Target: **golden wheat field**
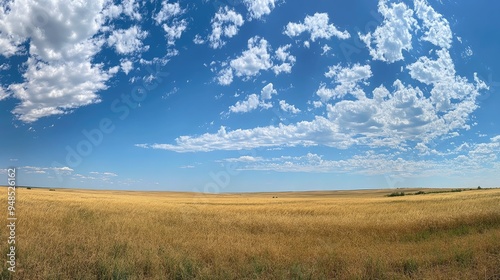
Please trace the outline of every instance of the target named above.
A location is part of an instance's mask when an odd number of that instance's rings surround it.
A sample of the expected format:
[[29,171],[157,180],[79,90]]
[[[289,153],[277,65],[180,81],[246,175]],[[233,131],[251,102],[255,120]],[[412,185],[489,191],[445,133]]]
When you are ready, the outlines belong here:
[[[217,195],[185,193],[74,190],[58,189],[54,190],[18,188],[16,206],[17,223],[16,234],[17,265],[15,274],[7,271],[7,265],[3,262],[2,279],[500,279],[500,188],[390,197],[385,196],[392,190],[226,194]],[[1,243],[3,255],[7,252],[7,231],[4,225],[1,232]],[[5,194],[0,201],[7,208],[7,199]],[[6,194],[7,188],[0,188]]]

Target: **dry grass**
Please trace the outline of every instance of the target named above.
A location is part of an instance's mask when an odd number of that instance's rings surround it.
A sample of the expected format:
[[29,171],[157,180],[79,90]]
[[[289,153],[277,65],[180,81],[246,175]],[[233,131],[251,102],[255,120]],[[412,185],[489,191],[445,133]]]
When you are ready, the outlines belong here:
[[[485,190],[398,197],[384,197],[390,191],[366,191],[208,195],[185,193],[156,193],[34,189],[18,189],[17,198],[17,249],[18,265],[15,279],[500,279],[500,190]],[[0,244],[2,252],[7,252],[7,232],[2,225]],[[1,277],[9,278],[5,262]],[[1,195],[0,205],[7,205],[6,195]],[[1,192],[7,193],[6,188],[0,188]]]

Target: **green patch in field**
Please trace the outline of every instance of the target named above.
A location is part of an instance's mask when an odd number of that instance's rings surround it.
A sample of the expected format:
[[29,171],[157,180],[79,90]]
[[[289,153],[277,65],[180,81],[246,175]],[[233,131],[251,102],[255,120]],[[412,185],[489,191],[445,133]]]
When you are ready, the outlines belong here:
[[125,257],[128,249],[128,244],[126,243],[121,242],[117,242],[113,244],[109,253],[109,257],[110,256],[114,259],[121,258]]
[[418,242],[425,241],[429,239],[434,235],[435,235],[435,230],[433,229],[423,229],[425,230],[421,230],[408,234],[402,236],[401,240],[405,242]]
[[9,271],[7,266],[4,265],[4,266],[0,275],[0,279],[4,280],[2,279],[9,280],[14,279],[14,276],[12,276],[16,273],[15,272],[13,273]]
[[404,242],[419,242],[431,239],[432,238],[442,238],[459,237],[472,234],[479,233],[484,233],[488,229],[495,228],[499,226],[498,222],[491,220],[485,218],[477,221],[474,223],[458,223],[445,225],[437,225],[429,226],[423,229],[403,235],[400,240]]
[[460,251],[456,251],[454,255],[454,261],[463,267],[469,267],[475,264],[474,254],[472,250],[458,250]]
[[186,258],[182,260],[178,266],[178,268],[175,272],[175,279],[195,279],[197,275],[198,269],[198,268],[194,261],[190,259]]
[[262,275],[266,270],[266,266],[265,261],[264,261],[257,257],[252,257],[251,262],[251,264],[254,276],[258,277]]
[[302,265],[297,263],[295,265],[294,263],[290,269],[290,279],[299,280],[309,279],[313,279],[310,270],[308,273],[307,269]]
[[362,279],[386,279],[387,277],[385,273],[387,270],[379,259],[373,260],[375,259],[369,258],[365,263],[363,272]]
[[461,236],[466,235],[472,232],[469,226],[464,224],[461,225],[457,225],[459,226],[453,228],[449,230],[449,234],[453,236]]
[[418,271],[419,267],[417,262],[415,260],[411,259],[407,259],[402,262],[402,270],[404,274],[411,277],[415,275]]
[[97,262],[96,269],[96,275],[98,280],[110,280],[108,279],[117,280],[126,280],[131,278],[132,273],[126,268],[124,264],[116,263],[116,262],[112,264],[111,263],[107,263],[102,260],[101,260]]
[[132,274],[127,269],[120,266],[116,266],[116,264],[113,268],[112,274],[112,278],[110,279],[117,280],[126,280],[130,278]]

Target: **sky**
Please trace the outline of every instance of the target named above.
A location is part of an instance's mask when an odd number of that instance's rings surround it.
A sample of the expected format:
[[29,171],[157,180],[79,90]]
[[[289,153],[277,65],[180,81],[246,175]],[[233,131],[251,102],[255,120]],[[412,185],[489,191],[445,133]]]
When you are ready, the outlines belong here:
[[73,188],[210,192],[249,192],[425,187],[499,187],[500,127],[499,123],[500,93],[500,18],[495,14],[500,8],[499,1],[401,0],[306,1],[284,0],[113,1],[15,0],[0,3],[0,157],[1,175],[7,184],[6,168],[16,166],[18,185]]

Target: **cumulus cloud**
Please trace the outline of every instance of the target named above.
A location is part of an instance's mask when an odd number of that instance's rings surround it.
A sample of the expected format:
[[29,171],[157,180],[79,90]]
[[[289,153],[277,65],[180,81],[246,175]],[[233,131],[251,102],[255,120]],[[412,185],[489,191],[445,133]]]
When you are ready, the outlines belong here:
[[329,39],[334,36],[340,39],[346,39],[350,38],[350,34],[346,31],[339,31],[334,24],[329,24],[329,17],[327,13],[316,13],[312,16],[308,15],[305,18],[303,23],[297,23],[289,22],[285,28],[284,34],[290,37],[294,37],[298,36],[304,32],[310,33],[310,38],[314,43],[317,38]]
[[219,72],[218,79],[220,85],[227,85],[232,82],[233,72],[238,77],[249,78],[258,75],[261,70],[267,70],[272,67],[271,56],[268,51],[269,47],[266,39],[256,36],[249,39],[247,44],[248,48],[238,57],[230,61],[229,64],[230,68],[227,68]]
[[412,32],[417,23],[413,16],[413,10],[408,8],[406,4],[402,2],[398,3],[393,3],[387,4],[387,0],[380,0],[378,6],[378,10],[384,18],[382,25],[377,27],[373,33],[367,33],[366,35],[358,34],[360,38],[367,46],[373,59],[384,61],[391,63],[404,59],[403,50],[408,51],[412,49]]
[[223,160],[223,161],[228,162],[255,162],[260,161],[264,158],[261,157],[247,156],[241,156],[237,158],[228,158]]
[[9,94],[5,92],[5,91],[0,85],[0,101],[10,96],[9,95]]
[[280,100],[279,102],[281,110],[294,114],[297,114],[301,112],[301,110],[296,108],[295,106],[287,103],[286,102],[285,100]]
[[256,94],[252,94],[248,96],[246,100],[242,101],[238,101],[235,105],[229,107],[230,112],[237,113],[246,113],[254,110],[260,107],[264,109],[268,109],[274,106],[270,103],[266,103],[266,100],[272,99],[272,95],[278,94],[277,93],[276,89],[273,88],[273,84],[271,82],[262,88],[260,97]]
[[230,9],[226,6],[227,7],[222,8],[216,13],[212,19],[212,32],[208,38],[210,47],[214,49],[220,48],[225,45],[225,41],[222,40],[222,37],[230,38],[234,36],[238,33],[239,29],[244,23],[243,17],[234,10]]
[[[439,155],[426,145],[433,140],[456,136],[460,130],[469,130],[471,115],[478,106],[476,100],[481,91],[489,87],[474,74],[473,81],[457,74],[448,48],[441,48],[417,59],[406,66],[411,78],[409,81],[394,80],[389,88],[384,84],[372,89],[369,82],[373,75],[370,65],[354,64],[346,67],[339,64],[330,67],[324,76],[333,80],[333,88],[323,82],[315,94],[320,97],[322,102],[313,101],[314,108],[325,108],[325,114],[315,116],[313,120],[303,121],[286,125],[268,126],[228,131],[223,127],[216,133],[208,133],[198,136],[182,136],[177,138],[174,144],[143,144],[144,148],[164,149],[179,152],[187,152],[221,150],[234,150],[259,148],[319,145],[344,149],[354,145],[372,148],[388,148],[403,151],[413,147],[422,153]],[[383,0],[379,4],[379,10],[384,17],[384,21],[374,32],[364,36],[373,58],[391,63],[403,59],[402,51],[411,49],[411,30],[418,28],[417,22],[413,17],[413,11],[401,2],[388,4]],[[272,68],[267,42],[257,36],[248,42],[248,50],[229,63],[228,73],[246,78],[256,75],[261,71]],[[271,86],[267,85],[261,93],[260,103],[256,94],[236,104],[243,108],[257,109],[264,100],[271,99]],[[287,32],[289,36],[295,36],[307,30],[308,20],[303,23],[287,25]],[[273,59],[281,61],[289,59],[289,45],[279,47]],[[288,112],[299,112],[299,110],[282,99],[279,103],[281,109]],[[435,22],[440,17],[427,11]],[[412,85],[414,80],[418,81],[423,87]],[[332,99],[336,99],[334,103],[327,103]]]
[[320,135],[324,138],[331,138],[336,129],[330,126],[331,124],[328,120],[322,117],[317,117],[316,120],[310,122],[306,121],[291,125],[286,125],[259,127],[248,129],[238,129],[231,131],[226,131],[225,127],[221,127],[217,133],[212,134],[206,133],[197,137],[187,136],[182,136],[176,139],[176,144],[140,144],[137,147],[169,150],[179,152],[188,152],[222,150],[235,150],[250,149],[262,147],[272,147],[306,145],[315,145],[320,139]]
[[[267,40],[258,36],[251,37],[247,43],[248,49],[243,51],[241,55],[227,62],[223,62],[223,67],[227,64],[230,66],[218,72],[217,81],[222,85],[229,85],[233,80],[233,74],[246,80],[257,75],[262,71],[272,70],[277,75],[281,73],[290,73],[296,59],[289,51],[290,45],[280,46],[275,52],[274,56],[271,56],[271,46],[269,45]],[[276,65],[275,62],[281,63]]]
[[292,68],[296,60],[296,57],[294,56],[288,51],[292,44],[288,44],[284,46],[281,46],[277,49],[275,53],[275,57],[281,64],[272,66],[272,69],[276,75],[277,75],[283,72],[286,73],[291,73]]
[[263,38],[256,36],[248,39],[248,50],[245,50],[240,57],[238,57],[230,62],[230,66],[234,69],[236,76],[241,77],[249,77],[257,75],[261,70],[265,70],[269,69],[272,65],[268,51],[268,42]]
[[255,19],[259,19],[264,16],[270,14],[275,7],[275,0],[244,0],[244,2],[247,8],[251,18]]
[[222,70],[221,70],[218,75],[217,80],[220,85],[229,85],[232,83],[233,79],[233,70],[230,68],[226,68]]
[[321,55],[325,55],[328,54],[328,53],[332,48],[326,44],[322,47],[322,49],[323,51]]
[[12,112],[23,122],[33,122],[43,117],[54,115],[63,114],[72,109],[91,104],[101,102],[97,92],[108,88],[105,83],[111,76],[102,69],[100,65],[92,65],[89,61],[79,63],[70,61],[62,64],[48,64],[29,58],[27,64],[29,69],[22,75],[26,82],[18,84],[12,84],[8,87],[21,102]]
[[139,12],[139,2],[135,0],[124,0],[122,4],[122,9],[123,13],[133,19],[137,20],[141,20],[142,18],[141,14]]
[[272,83],[270,83],[268,84],[262,88],[261,93],[261,98],[264,100],[271,99],[273,94],[277,94],[277,92],[274,88]]
[[[476,84],[468,88],[470,97],[457,104],[452,110],[442,113],[437,110],[435,102],[418,88],[404,84],[399,80],[395,80],[392,92],[382,85],[373,90],[371,99],[367,97],[353,100],[342,100],[334,104],[327,104],[327,118],[318,115],[311,121],[302,121],[294,124],[259,127],[248,129],[239,129],[228,131],[223,127],[216,133],[207,133],[200,136],[182,136],[177,138],[175,144],[142,144],[143,148],[163,149],[179,152],[188,152],[222,150],[237,150],[270,147],[311,146],[320,145],[342,149],[356,145],[376,148],[385,147],[395,149],[404,150],[410,142],[417,142],[427,143],[432,140],[452,133],[459,129],[469,129],[467,123],[475,106],[473,98],[483,86],[479,80],[475,80]],[[253,99],[253,108],[259,105],[256,94]]]
[[342,173],[350,173],[366,175],[377,175],[396,176],[400,178],[406,178],[428,176],[436,176],[481,174],[486,170],[499,170],[498,157],[500,153],[500,136],[492,137],[489,142],[479,143],[457,147],[458,152],[450,156],[434,157],[426,159],[422,158],[404,158],[398,153],[380,153],[371,150],[348,158],[336,160],[327,160],[324,156],[312,153],[300,156],[284,156],[268,158],[260,157],[251,161],[238,160],[231,158],[225,160],[238,162],[238,170],[254,170],[283,172]]
[[[411,77],[425,84],[432,85],[431,98],[437,110],[440,111],[456,110],[461,107],[462,114],[465,113],[469,114],[477,108],[474,102],[479,90],[487,89],[486,84],[478,79],[476,74],[475,79],[476,84],[469,83],[466,78],[456,75],[454,65],[448,50],[442,49],[436,52],[438,58],[434,60],[427,57],[421,57],[414,63],[406,67],[410,70]],[[462,107],[465,103],[467,107]]]
[[243,101],[239,101],[234,105],[229,108],[231,112],[236,113],[244,113],[249,112],[258,108],[260,103],[259,98],[256,94],[250,94],[247,99]]
[[133,62],[129,60],[123,59],[125,60],[121,60],[120,66],[123,72],[127,75],[133,68]]
[[166,34],[168,45],[175,45],[176,40],[180,38],[182,34],[187,28],[188,24],[186,20],[178,18],[185,13],[185,11],[178,2],[174,3],[170,3],[167,1],[163,1],[161,10],[153,17],[157,24],[162,26]]
[[364,82],[372,76],[371,66],[367,65],[361,65],[357,63],[350,67],[343,67],[339,64],[334,66],[329,67],[329,71],[324,75],[329,78],[332,78],[337,85],[334,89],[326,88],[326,84],[322,84],[316,93],[320,97],[323,102],[325,102],[332,98],[343,98],[347,93],[357,97],[358,99],[364,97],[365,94],[359,85],[360,82]]
[[169,1],[163,1],[162,3],[162,7],[158,13],[153,17],[157,24],[160,24],[182,14],[185,12],[181,7],[179,3],[178,2],[172,3],[167,2]]
[[422,20],[423,24],[424,34],[422,37],[423,40],[428,41],[437,46],[444,48],[450,48],[452,41],[452,32],[448,21],[442,15],[438,13],[430,6],[426,0],[414,0],[415,12],[418,19]]
[[205,40],[198,34],[197,33],[193,39],[193,43],[198,44],[196,45],[204,44],[205,42]]
[[125,29],[114,30],[107,40],[108,46],[113,46],[118,54],[128,54],[145,50],[147,50],[147,47],[144,47],[142,40],[146,38],[149,33],[141,30],[139,26],[132,26],[131,28]]
[[111,77],[114,70],[105,70],[102,65],[96,65],[92,63],[92,58],[101,48],[105,41],[99,36],[95,36],[101,29],[107,17],[102,11],[106,9],[105,1],[75,2],[47,1],[43,3],[30,0],[20,0],[9,3],[7,11],[2,6],[0,21],[0,31],[3,35],[0,41],[0,50],[2,55],[7,56],[24,52],[23,43],[28,42],[28,51],[29,57],[26,63],[26,72],[22,74],[24,80],[20,83],[12,84],[7,88],[13,96],[21,101],[13,111],[17,118],[25,122],[33,122],[42,117],[66,113],[72,109],[98,102],[97,92],[107,88],[106,81]]

